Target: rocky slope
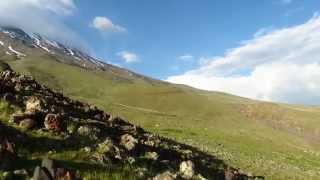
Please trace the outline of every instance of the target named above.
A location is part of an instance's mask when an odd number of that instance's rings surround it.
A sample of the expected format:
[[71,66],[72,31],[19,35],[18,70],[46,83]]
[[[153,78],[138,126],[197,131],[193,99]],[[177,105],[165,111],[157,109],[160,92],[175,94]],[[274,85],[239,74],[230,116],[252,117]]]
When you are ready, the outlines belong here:
[[[28,77],[11,71],[9,66],[2,64],[2,71],[0,75],[0,96],[3,100],[16,107],[17,112],[13,113],[11,119],[0,124],[0,140],[1,144],[0,153],[0,170],[5,170],[7,176],[12,170],[16,174],[28,177],[34,176],[34,179],[42,179],[38,177],[75,179],[80,178],[77,174],[68,169],[71,167],[57,168],[53,168],[53,160],[44,159],[42,167],[35,167],[18,171],[16,168],[21,165],[17,159],[23,157],[16,148],[30,146],[30,140],[25,132],[47,132],[54,136],[60,137],[64,140],[60,142],[51,142],[48,146],[53,149],[66,149],[73,148],[77,150],[84,149],[89,154],[85,158],[97,164],[102,167],[115,166],[126,164],[133,164],[136,170],[138,178],[145,179],[149,178],[160,179],[246,179],[256,177],[250,177],[229,166],[212,156],[197,150],[197,149],[150,133],[118,117],[113,117],[94,106],[74,100],[66,97],[62,94],[55,92],[44,86],[37,83],[32,77]],[[40,140],[35,139],[32,143],[42,146],[47,146]],[[16,126],[20,127],[15,130]]]

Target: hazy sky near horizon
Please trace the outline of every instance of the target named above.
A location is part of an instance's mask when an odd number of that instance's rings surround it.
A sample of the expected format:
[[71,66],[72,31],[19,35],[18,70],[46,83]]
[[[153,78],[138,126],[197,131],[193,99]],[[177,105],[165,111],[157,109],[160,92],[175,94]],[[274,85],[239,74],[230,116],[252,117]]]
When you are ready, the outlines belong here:
[[320,18],[318,14],[320,3],[316,0],[249,0],[245,1],[233,0],[141,0],[134,1],[126,0],[0,0],[0,24],[17,26],[29,31],[37,32],[59,40],[71,45],[84,48],[101,59],[152,77],[176,83],[181,83],[208,90],[216,90],[256,99],[289,103],[320,104],[320,39]]

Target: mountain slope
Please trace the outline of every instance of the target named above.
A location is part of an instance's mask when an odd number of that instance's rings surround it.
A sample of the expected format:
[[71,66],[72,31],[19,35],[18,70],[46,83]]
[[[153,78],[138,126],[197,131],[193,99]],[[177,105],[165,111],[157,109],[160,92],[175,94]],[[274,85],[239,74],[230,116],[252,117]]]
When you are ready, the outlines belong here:
[[[27,45],[20,39],[10,37],[6,34],[0,33],[0,39],[4,44],[0,50],[0,59],[9,63],[15,71],[33,76],[42,83],[71,97],[95,104],[115,116],[120,116],[151,131],[200,148],[224,160],[235,167],[239,167],[245,171],[275,179],[286,179],[290,178],[303,179],[313,179],[319,175],[320,169],[319,143],[317,140],[320,136],[320,109],[315,107],[295,106],[254,101],[221,93],[202,91],[183,86],[170,84],[144,77],[123,69],[115,67],[101,69],[94,63],[85,67],[77,63],[71,55],[64,51],[59,54],[51,54],[42,48],[31,47],[33,43]],[[9,45],[17,51],[27,55],[22,57],[6,54]]]

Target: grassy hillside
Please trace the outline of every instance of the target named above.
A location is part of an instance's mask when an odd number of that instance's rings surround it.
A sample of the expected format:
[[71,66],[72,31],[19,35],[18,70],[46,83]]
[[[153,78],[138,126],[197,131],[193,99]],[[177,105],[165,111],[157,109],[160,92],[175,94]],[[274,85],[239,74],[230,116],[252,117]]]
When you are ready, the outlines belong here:
[[295,106],[259,102],[220,93],[201,91],[186,87],[157,82],[151,82],[102,71],[91,71],[74,66],[63,64],[52,60],[52,57],[45,55],[33,55],[17,61],[8,61],[13,69],[24,74],[31,74],[39,81],[54,89],[61,91],[68,96],[95,104],[116,116],[120,116],[151,131],[200,148],[224,160],[235,167],[239,167],[245,171],[275,179],[313,179],[320,176],[320,146],[318,140],[320,136],[320,109],[311,107]]

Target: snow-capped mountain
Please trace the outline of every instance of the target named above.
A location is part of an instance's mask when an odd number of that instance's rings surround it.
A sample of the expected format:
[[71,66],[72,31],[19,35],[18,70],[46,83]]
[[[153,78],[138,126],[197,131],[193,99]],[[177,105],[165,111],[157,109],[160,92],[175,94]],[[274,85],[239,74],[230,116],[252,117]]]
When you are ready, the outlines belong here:
[[28,33],[19,28],[11,27],[0,27],[0,56],[12,56],[18,59],[28,58],[29,55],[39,54],[40,52],[40,56],[46,55],[47,56],[52,56],[56,60],[67,64],[79,66],[83,68],[97,70],[106,71],[110,71],[119,74],[119,73],[124,74],[129,77],[136,77],[144,79],[149,79],[144,76],[135,73],[123,68],[118,67],[109,63],[106,63],[99,59],[92,56],[87,53],[59,42],[46,37],[36,33]]
[[[76,64],[80,65],[84,67],[101,68],[105,68],[106,64],[99,60],[81,51],[71,47],[69,47],[58,42],[45,37],[35,33],[29,34],[22,30],[17,28],[7,27],[2,27],[0,30],[3,38],[10,38],[13,40],[17,40],[21,41],[25,45],[35,48],[38,48],[50,54],[65,55],[74,60]],[[22,52],[13,49],[15,48],[11,45],[9,40],[3,40],[0,38],[1,43],[0,44],[2,46],[8,47],[8,53],[14,54],[21,58],[22,57],[26,56],[27,53]],[[7,41],[9,44],[6,44],[5,41]]]

